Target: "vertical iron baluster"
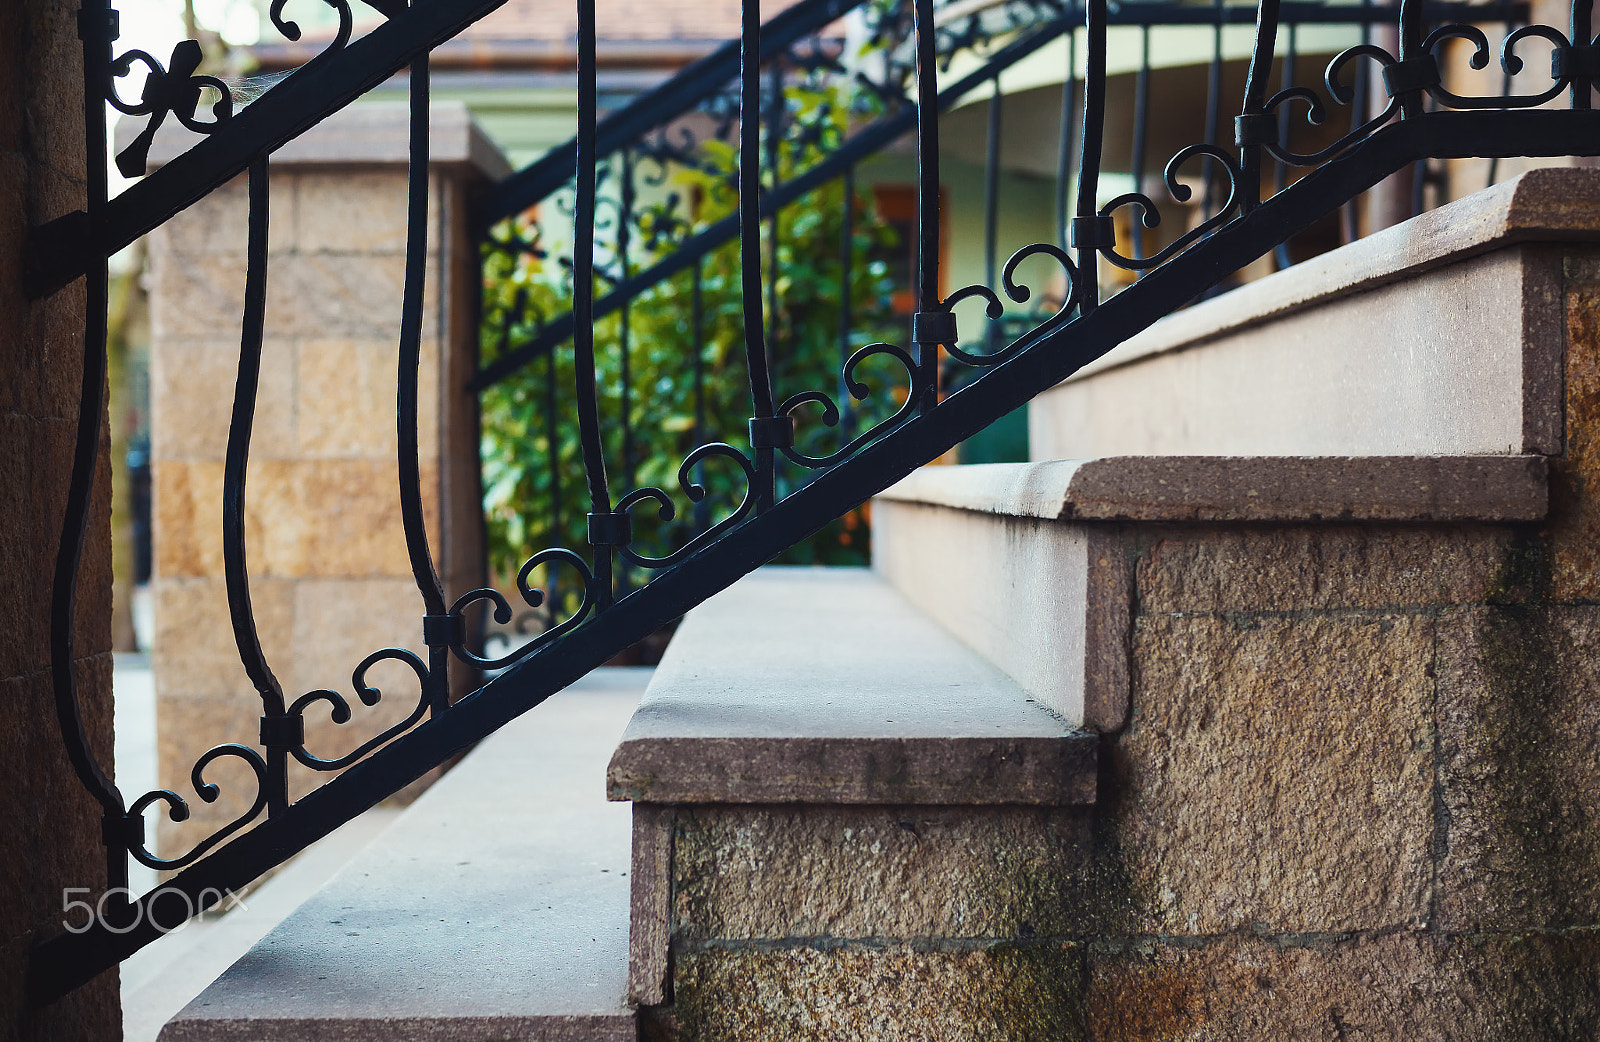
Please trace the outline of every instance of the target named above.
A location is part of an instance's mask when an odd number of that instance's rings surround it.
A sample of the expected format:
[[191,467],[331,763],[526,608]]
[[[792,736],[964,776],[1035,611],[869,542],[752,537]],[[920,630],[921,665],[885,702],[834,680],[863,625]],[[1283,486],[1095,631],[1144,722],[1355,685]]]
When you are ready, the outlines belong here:
[[1097,216],[1096,205],[1103,144],[1107,35],[1107,0],[1088,0],[1085,10],[1087,56],[1084,84],[1084,108],[1081,122],[1079,172],[1076,213],[1070,226],[1069,243],[1077,252],[1078,277],[1081,281],[1079,310],[1084,316],[1093,311],[1099,304],[1098,249],[1115,247],[1114,225],[1111,216]]
[[223,542],[226,588],[233,631],[241,661],[251,682],[261,697],[260,741],[266,751],[268,816],[287,810],[287,765],[289,750],[304,743],[303,718],[288,716],[282,686],[268,665],[255,626],[250,593],[245,536],[245,487],[263,344],[267,272],[270,191],[268,159],[262,157],[251,164],[248,175],[247,269],[239,364],[225,462],[223,504]]
[[[558,391],[557,348],[552,348],[545,355],[545,429],[547,445],[547,458],[550,487],[551,513],[547,546],[567,545],[563,530],[563,510],[561,480],[560,437],[558,418]],[[553,626],[560,601],[557,588],[558,569],[547,568],[543,588],[546,594],[547,611]]]
[[[1570,43],[1575,47],[1587,47],[1591,45],[1593,0],[1573,0],[1570,28]],[[1572,71],[1570,88],[1571,108],[1581,110],[1590,109],[1594,82],[1579,66]],[[1503,94],[1510,94],[1510,74],[1505,73]],[[1512,21],[1508,18],[1506,28],[1508,36],[1512,30]],[[1574,60],[1576,56],[1569,53],[1568,64],[1577,64]]]
[[760,149],[760,23],[759,0],[741,0],[741,55],[739,156],[738,160],[741,293],[747,361],[754,414],[749,423],[749,436],[755,459],[757,513],[772,507],[775,496],[774,449],[793,444],[793,419],[776,415],[764,327],[762,288],[759,155]]
[[[1131,172],[1134,192],[1143,192],[1147,140],[1150,68],[1150,27],[1144,24],[1141,28],[1141,57],[1135,83],[1134,122],[1131,161]],[[1142,258],[1144,251],[1143,236],[1144,226],[1142,220],[1135,220],[1131,227],[1132,256]],[[1135,271],[1135,278],[1141,277],[1144,271]]]
[[[1213,0],[1213,50],[1208,72],[1204,139],[1207,144],[1217,145],[1220,123],[1222,62],[1223,58],[1223,32],[1224,0]],[[1201,172],[1203,187],[1202,212],[1203,219],[1209,219],[1213,214],[1216,193],[1215,174],[1215,160],[1207,154],[1202,160]]]
[[[1398,18],[1398,57],[1402,63],[1423,58],[1424,28],[1420,0],[1401,0]],[[1401,119],[1417,118],[1424,114],[1423,102],[1426,93],[1419,88],[1400,91]],[[1394,67],[1385,68],[1385,80],[1387,75]]]
[[1262,151],[1264,144],[1276,143],[1278,135],[1278,119],[1265,111],[1268,83],[1276,45],[1279,0],[1258,0],[1256,32],[1247,75],[1241,112],[1235,122],[1235,143],[1240,151],[1240,195],[1242,211],[1247,213],[1255,209],[1261,201]]
[[[691,309],[693,364],[694,425],[691,444],[696,447],[706,442],[706,418],[704,376],[704,349],[703,256],[696,256],[692,270],[691,295]],[[703,497],[692,505],[696,535],[710,527],[710,503]],[[694,481],[704,487],[704,463],[696,462]]]
[[1057,161],[1056,192],[1057,244],[1064,249],[1068,246],[1068,229],[1070,214],[1068,193],[1071,175],[1072,133],[1073,114],[1076,108],[1076,28],[1069,27],[1065,34],[1067,51],[1066,74],[1063,84]]
[[[1353,83],[1350,130],[1354,133],[1365,121],[1367,116],[1370,76],[1356,75]],[[1359,220],[1359,195],[1346,202],[1342,208],[1342,220],[1343,238],[1346,243],[1352,242],[1360,237]],[[1361,44],[1371,45],[1372,29],[1370,20],[1364,19],[1361,24]],[[1360,0],[1364,14],[1373,6],[1373,0]]]
[[[619,307],[620,405],[622,467],[624,487],[632,489],[635,485],[635,465],[631,408],[632,404],[631,369],[630,300]],[[625,149],[622,153],[621,167],[620,208],[616,240],[617,265],[621,282],[625,284],[631,274],[631,227],[636,201],[632,153]]]
[[[768,174],[772,191],[781,185],[780,152],[786,112],[780,63],[777,58],[773,58],[769,66],[769,103],[765,150]],[[775,207],[769,217],[765,242],[768,276],[765,285],[766,298],[767,346],[769,365],[774,364],[779,354],[779,299],[777,290],[778,274],[779,218],[778,211]]]
[[[988,120],[985,157],[984,204],[984,243],[985,285],[992,290],[996,287],[998,273],[997,238],[1001,138],[1003,113],[1003,101],[999,76],[995,77],[987,109]],[[1000,338],[999,320],[991,319],[986,325],[985,341],[987,350],[994,350]]]
[[612,547],[629,543],[629,515],[612,513],[599,421],[594,348],[594,252],[596,197],[596,135],[595,0],[577,0],[578,41],[577,46],[578,126],[575,167],[577,179],[574,232],[573,293],[575,384],[580,434],[590,505],[587,517],[589,543],[594,547],[593,594],[599,609],[612,603]]
[[[630,297],[618,310],[619,366],[619,412],[621,443],[621,467],[623,487],[631,490],[637,486],[633,438],[632,413]],[[631,225],[636,201],[632,152],[626,148],[621,151],[618,219],[615,246],[615,261],[620,284],[625,284],[630,276]],[[630,567],[624,558],[617,563],[617,587],[625,592],[630,586]]]
[[[1283,65],[1280,89],[1287,89],[1295,84],[1297,56],[1297,35],[1298,23],[1291,22],[1287,26],[1286,52]],[[1278,114],[1277,132],[1279,141],[1287,146],[1289,136],[1290,105],[1282,105]],[[1287,241],[1277,244],[1274,250],[1276,266],[1281,269],[1291,266],[1293,262]],[[1287,164],[1281,160],[1275,162],[1274,194],[1284,191],[1287,181]]]
[[[107,920],[119,926],[130,918],[127,888],[129,846],[143,842],[142,819],[127,817],[122,795],[101,767],[85,732],[75,673],[75,612],[78,577],[98,462],[102,415],[106,407],[108,274],[104,258],[89,265],[86,275],[86,323],[79,411],[72,469],[53,581],[50,623],[52,682],[58,722],[67,755],[78,778],[102,808],[102,836],[105,847],[108,893]],[[84,117],[86,150],[88,235],[97,242],[107,197],[105,102],[111,91],[112,43],[117,37],[117,15],[104,0],[85,0],[77,18],[84,66]]]
[[914,0],[915,72],[917,83],[917,175],[916,310],[913,317],[912,340],[917,349],[917,367],[910,393],[920,397],[919,408],[923,413],[933,410],[938,400],[938,369],[940,345],[955,343],[955,323],[949,311],[941,307],[939,288],[940,191],[936,49],[936,33],[931,0]]
[[401,514],[413,577],[425,603],[424,640],[430,650],[426,697],[433,715],[448,709],[448,662],[450,645],[466,638],[460,617],[450,617],[429,547],[421,488],[418,435],[419,377],[426,267],[429,194],[429,111],[430,75],[428,54],[413,61],[409,75],[409,129],[407,234],[404,290],[398,351],[397,456]]
[[[1592,9],[1592,0],[1573,0],[1571,24],[1571,43],[1587,42],[1589,14]],[[1589,108],[1589,89],[1580,90],[1574,82],[1571,95],[1573,108]],[[1486,187],[1491,186],[1497,182],[1499,157],[1489,159],[1486,182]],[[1501,96],[1508,96],[1511,92],[1512,74],[1502,67]],[[1515,30],[1515,20],[1509,7],[1503,30],[1508,37]],[[1583,36],[1579,36],[1581,24]],[[1580,92],[1583,99],[1580,104],[1579,98]]]
[[840,252],[841,273],[838,339],[840,372],[836,392],[841,411],[841,428],[844,441],[849,441],[853,436],[854,417],[853,396],[849,394],[844,368],[851,353],[851,338],[853,323],[853,248],[855,213],[855,186],[854,165],[847,165],[842,178],[843,192],[843,207]]

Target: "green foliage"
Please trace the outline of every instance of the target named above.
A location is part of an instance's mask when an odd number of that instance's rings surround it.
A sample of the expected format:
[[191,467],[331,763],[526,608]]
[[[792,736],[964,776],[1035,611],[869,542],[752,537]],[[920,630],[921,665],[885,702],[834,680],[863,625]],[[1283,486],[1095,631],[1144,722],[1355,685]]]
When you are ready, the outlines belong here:
[[[748,452],[746,425],[752,410],[745,353],[738,247],[734,241],[700,261],[703,427],[696,428],[692,268],[663,280],[596,324],[595,351],[601,421],[613,502],[635,487],[658,486],[674,499],[676,518],[663,520],[649,503],[634,508],[637,552],[664,556],[731,512],[745,495],[745,477],[734,461],[711,456],[697,469],[708,492],[698,517],[677,477],[680,463],[699,443],[725,441]],[[490,562],[497,574],[510,575],[538,548],[559,545],[587,552],[585,513],[590,509],[579,447],[571,341],[483,393],[482,454]],[[844,187],[834,180],[778,214],[777,313],[766,315],[776,401],[802,391],[823,391],[843,408],[849,398],[841,386],[841,311]],[[570,273],[555,261],[489,248],[485,255],[483,350],[487,361],[532,339],[541,321],[563,314],[570,305]],[[696,202],[691,224],[696,231],[736,211],[734,149],[712,139],[700,145],[695,169],[674,165],[657,198],[647,199],[629,262],[635,273],[655,263],[674,249],[668,234],[653,242],[652,230],[668,231],[673,220],[670,194]],[[857,192],[851,254],[849,351],[875,341],[904,339],[904,329],[890,314],[891,284],[881,257],[896,245],[892,231],[874,219],[867,193]],[[835,429],[823,425],[820,405],[805,405],[796,413],[798,450],[823,455],[843,445],[847,427],[858,432],[887,417],[904,399],[905,373],[888,359],[872,359],[856,373],[874,392]],[[779,559],[790,563],[863,564],[868,557],[866,514],[858,509]],[[827,93],[787,88],[791,127],[812,127],[811,141],[832,145],[843,131],[844,114]],[[821,158],[821,144],[784,147],[780,173],[786,178]],[[779,495],[810,479],[812,472],[779,458]],[[624,469],[623,379],[625,333],[632,481]],[[554,431],[559,473],[551,474],[548,381],[553,365],[556,396]],[[516,233],[525,240],[538,233],[529,220]],[[596,279],[597,300],[607,286]]]

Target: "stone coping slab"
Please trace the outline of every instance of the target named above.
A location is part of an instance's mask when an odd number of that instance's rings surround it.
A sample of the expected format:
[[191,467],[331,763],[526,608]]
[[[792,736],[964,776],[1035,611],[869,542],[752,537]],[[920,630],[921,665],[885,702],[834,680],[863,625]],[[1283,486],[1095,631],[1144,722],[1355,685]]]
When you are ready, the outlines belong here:
[[[274,165],[406,165],[409,157],[409,107],[406,103],[358,102],[345,107],[272,152],[271,161]],[[491,180],[501,180],[512,172],[509,161],[472,116],[466,105],[458,100],[430,103],[429,165],[472,168]],[[192,148],[203,137],[170,121],[157,130],[149,151],[148,164],[153,170]],[[119,119],[115,133],[117,151],[124,149],[144,128],[144,117]]]
[[1600,170],[1541,167],[1163,318],[1068,378],[1077,380],[1159,354],[1182,349],[1333,299],[1372,289],[1492,250],[1522,242],[1594,241],[1600,238]]
[[604,801],[602,769],[646,681],[631,670],[620,686],[604,669],[596,682],[582,681],[492,735],[421,796],[388,830],[166,1025],[160,1042],[302,1042],[378,1038],[391,1042],[501,1042],[636,1042],[639,1028],[626,1000],[632,824],[629,810]]
[[753,573],[689,613],[672,642],[608,767],[609,798],[652,803],[1017,804],[1068,805],[1092,803],[1096,789],[1096,740],[1032,701],[1018,684],[919,613],[881,578],[864,568],[765,568]]
[[1131,456],[1029,463],[923,467],[880,494],[880,498],[989,513],[1054,520],[1107,520],[1221,522],[1367,521],[1390,522],[1534,521],[1545,518],[1548,506],[1547,461],[1543,456],[1283,457]]

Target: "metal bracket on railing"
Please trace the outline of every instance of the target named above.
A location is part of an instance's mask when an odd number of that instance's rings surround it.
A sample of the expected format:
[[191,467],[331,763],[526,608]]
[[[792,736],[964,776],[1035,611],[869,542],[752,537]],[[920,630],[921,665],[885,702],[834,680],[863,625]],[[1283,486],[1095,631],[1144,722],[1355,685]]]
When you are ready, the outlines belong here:
[[1436,58],[1430,53],[1413,58],[1405,59],[1383,67],[1382,77],[1385,90],[1390,99],[1438,86],[1443,82]]
[[795,426],[793,417],[784,415],[750,418],[748,427],[750,444],[755,450],[788,448],[793,446]]
[[953,345],[957,343],[957,324],[955,315],[947,310],[932,310],[913,313],[911,327],[911,342],[920,345]]
[[1071,221],[1069,227],[1069,245],[1076,249],[1093,249],[1097,250],[1115,248],[1116,238],[1113,218],[1109,215],[1075,216]]
[[588,541],[592,546],[626,546],[632,541],[632,517],[628,513],[587,513]]
[[262,715],[259,722],[259,730],[260,744],[265,748],[295,749],[305,745],[304,717],[297,714],[291,715]]
[[1235,116],[1235,146],[1242,148],[1254,148],[1279,144],[1279,117],[1274,113],[1251,113]]

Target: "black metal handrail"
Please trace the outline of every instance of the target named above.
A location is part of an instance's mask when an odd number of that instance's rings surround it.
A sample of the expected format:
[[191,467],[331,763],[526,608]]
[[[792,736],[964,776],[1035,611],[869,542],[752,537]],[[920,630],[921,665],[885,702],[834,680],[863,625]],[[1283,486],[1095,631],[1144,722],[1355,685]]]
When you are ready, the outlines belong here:
[[[981,54],[981,64],[941,87],[936,104],[942,112],[1085,22],[1085,0],[1013,0],[994,5],[986,25],[983,12],[944,27],[936,42],[943,65],[962,52]],[[597,124],[596,153],[602,157],[648,156],[659,162],[693,163],[694,142],[663,147],[670,128],[689,114],[718,107],[738,70],[738,50],[731,42]],[[1220,100],[1221,27],[1254,23],[1257,9],[1253,5],[1189,4],[1155,0],[1122,4],[1107,13],[1106,24],[1143,29],[1144,59],[1137,72],[1140,85],[1131,132],[1134,156],[1130,173],[1136,185],[1143,182],[1149,113],[1150,29],[1201,26],[1218,31],[1209,61],[1206,139],[1215,141]],[[866,86],[874,97],[901,102],[858,129],[809,168],[760,192],[760,214],[766,221],[827,183],[839,180],[916,127],[917,109],[892,81],[901,68]],[[475,222],[481,235],[497,247],[513,252],[543,247],[509,235],[496,242],[492,226],[569,193],[575,181],[575,139],[505,179],[480,205]],[[687,270],[739,234],[739,221],[733,216],[705,225],[682,224],[687,233],[666,255],[614,282],[596,302],[597,318],[619,311],[648,289]],[[814,34],[863,6],[862,0],[803,0],[762,27],[762,64],[804,67],[798,48],[816,48]],[[1306,25],[1366,27],[1396,24],[1397,9],[1381,4],[1282,3],[1277,23],[1290,27],[1284,78],[1292,79],[1297,50],[1293,30]],[[473,378],[472,387],[479,392],[514,374],[573,336],[571,311],[542,317],[534,334],[492,358]],[[1058,246],[1066,243],[1066,193],[1074,177],[1071,118],[1080,84],[1065,76],[1057,172]],[[1428,21],[1442,23],[1469,18],[1518,24],[1528,16],[1524,0],[1480,4],[1428,1],[1422,14]],[[989,203],[985,229],[990,289],[996,289],[993,202],[998,140],[992,136],[985,165]],[[991,94],[989,126],[998,127],[1003,94],[998,89]],[[1131,227],[1135,252],[1141,252],[1144,228],[1138,221]],[[1203,179],[1210,185],[1216,174],[1207,158]],[[981,49],[998,39],[1004,44],[985,54]],[[1286,164],[1277,164],[1280,191]]]
[[[87,0],[83,16],[86,130],[90,164],[89,210],[72,224],[81,242],[51,245],[34,288],[41,293],[74,272],[87,272],[89,302],[80,429],[51,610],[55,692],[66,752],[101,808],[109,885],[126,888],[128,858],[177,871],[167,884],[136,902],[113,900],[85,932],[48,937],[33,952],[31,995],[45,1003],[76,987],[224,892],[245,884],[924,463],[928,462],[1409,164],[1428,158],[1590,155],[1600,152],[1600,114],[1590,108],[1600,63],[1587,0],[1574,2],[1569,30],[1529,25],[1508,33],[1500,53],[1507,78],[1523,69],[1522,44],[1536,38],[1553,54],[1547,81],[1525,95],[1458,96],[1444,85],[1441,44],[1465,39],[1474,68],[1487,65],[1491,46],[1481,29],[1463,23],[1428,28],[1419,0],[1401,0],[1394,51],[1367,42],[1336,55],[1323,78],[1332,105],[1351,106],[1357,92],[1349,74],[1357,63],[1380,69],[1386,98],[1376,113],[1357,112],[1355,129],[1313,152],[1296,152],[1283,120],[1292,103],[1324,121],[1330,107],[1321,92],[1294,83],[1267,94],[1282,10],[1277,0],[1259,0],[1247,88],[1230,146],[1207,140],[1180,149],[1165,167],[1165,188],[1180,203],[1192,194],[1176,174],[1189,161],[1211,166],[1218,188],[1203,221],[1151,255],[1122,251],[1114,218],[1126,206],[1152,216],[1158,204],[1138,191],[1098,202],[1106,96],[1108,0],[1089,0],[1084,12],[1087,71],[1078,143],[1076,203],[1065,217],[1066,240],[1025,246],[1000,267],[998,288],[977,284],[940,296],[938,285],[937,57],[931,0],[916,0],[907,39],[915,60],[918,161],[918,296],[909,345],[868,344],[844,363],[843,384],[865,394],[852,369],[868,354],[905,370],[898,407],[823,460],[796,451],[794,411],[803,404],[840,414],[828,390],[812,389],[778,400],[760,337],[765,296],[759,252],[762,93],[756,57],[762,50],[755,0],[745,0],[739,97],[738,205],[750,416],[743,448],[715,440],[693,448],[676,471],[689,500],[704,498],[695,466],[717,456],[744,476],[743,497],[718,521],[663,557],[649,558],[633,544],[631,508],[649,501],[667,511],[674,499],[653,485],[616,495],[607,474],[593,360],[595,233],[598,176],[593,0],[580,0],[577,234],[573,284],[576,398],[588,496],[588,556],[557,546],[531,553],[518,576],[519,595],[534,608],[546,598],[528,579],[539,565],[564,565],[579,581],[578,607],[534,642],[504,658],[504,671],[451,706],[444,674],[450,658],[484,663],[470,645],[465,609],[480,600],[508,613],[506,598],[492,589],[447,596],[431,562],[417,467],[417,370],[426,256],[428,49],[494,3],[386,5],[387,25],[355,44],[343,32],[326,54],[235,116],[225,94],[209,122],[196,117],[200,91],[183,54],[167,69],[148,56],[113,58],[115,23],[105,0]],[[344,695],[323,688],[288,701],[256,643],[244,554],[244,487],[265,303],[270,150],[348,101],[353,89],[409,65],[411,90],[410,224],[398,353],[400,512],[424,613],[419,625],[428,656],[380,648],[354,667],[353,684],[362,703],[377,701],[365,673],[378,660],[403,661],[420,681],[416,707],[409,718],[340,760],[319,759],[305,747],[304,711],[322,701],[342,723],[353,715]],[[243,666],[262,698],[258,747],[228,742],[205,753],[190,774],[200,800],[218,798],[204,770],[222,756],[246,762],[259,785],[250,809],[190,852],[163,860],[144,848],[144,811],[159,802],[180,819],[188,803],[169,789],[128,801],[98,765],[83,731],[73,669],[73,605],[104,412],[105,255],[138,229],[156,226],[238,171],[250,172],[250,256],[240,368],[224,489],[230,608]],[[131,113],[174,118],[209,131],[208,140],[143,183],[134,204],[105,198],[104,99]],[[1014,341],[980,353],[961,346],[953,306],[980,299],[992,317],[1028,296],[1014,272],[1029,257],[1051,258],[1067,282],[1060,308]],[[313,793],[291,802],[283,775],[290,758],[318,770],[346,769]],[[113,81],[133,60],[148,65],[154,81],[138,104],[116,98]],[[1097,276],[1101,262],[1144,272],[1135,286],[1102,302]],[[1269,160],[1306,168],[1304,176],[1263,197],[1261,171]],[[946,396],[942,358],[973,368],[977,377]],[[611,573],[620,561],[654,577],[619,595]],[[810,480],[779,487],[779,466],[803,468]],[[1540,108],[1566,93],[1567,108]],[[348,28],[349,6],[333,0]]]

